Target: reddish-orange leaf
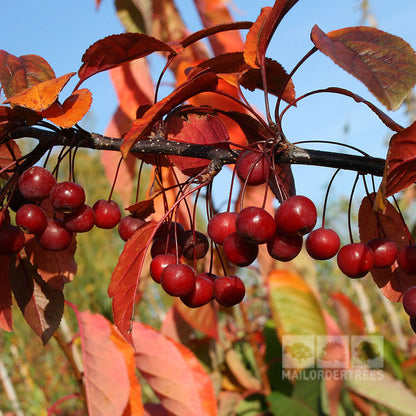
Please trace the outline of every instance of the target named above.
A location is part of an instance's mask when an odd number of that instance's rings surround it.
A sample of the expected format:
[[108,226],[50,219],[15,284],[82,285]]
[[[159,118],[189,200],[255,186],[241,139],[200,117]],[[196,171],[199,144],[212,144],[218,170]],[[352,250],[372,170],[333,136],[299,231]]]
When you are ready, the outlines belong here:
[[[17,144],[14,140],[10,140],[6,143],[0,144],[0,170],[5,169],[5,171],[0,174],[0,178],[9,178],[13,174],[15,166],[15,161],[21,157],[21,152]],[[8,173],[7,169],[8,165],[11,169]],[[0,130],[1,132],[1,125]]]
[[113,299],[112,304],[114,323],[126,340],[132,343],[131,328],[135,298],[138,285],[147,250],[152,240],[157,224],[152,222],[147,222],[127,241],[121,254],[118,263],[113,272],[108,290],[109,297]]
[[5,101],[5,103],[17,105],[25,107],[35,111],[40,112],[48,108],[57,98],[59,94],[69,80],[76,73],[72,72],[64,75],[60,77],[47,80],[24,90]]
[[345,70],[365,84],[371,93],[385,106],[390,110],[397,110],[416,83],[416,55],[410,45],[401,38],[371,27],[351,27],[330,32],[326,35],[316,24],[311,33],[311,38],[317,48]]
[[129,376],[124,355],[113,341],[112,336],[111,323],[101,315],[88,312],[76,312],[81,339],[83,366],[83,378],[86,394],[86,402],[89,416],[111,416],[122,415],[128,403],[130,391],[130,387]]
[[64,296],[62,291],[53,289],[41,279],[35,268],[30,264],[27,258],[20,258],[17,265],[12,264],[10,282],[14,297],[27,323],[32,329],[41,339],[45,345],[59,326],[63,313],[64,307]]
[[139,140],[150,134],[154,123],[159,120],[176,106],[184,102],[190,98],[202,92],[214,90],[218,80],[216,74],[209,72],[197,75],[176,88],[174,92],[169,95],[149,108],[141,118],[134,121],[129,131],[125,136],[121,149],[124,157],[126,157],[131,147]]
[[363,316],[360,309],[356,306],[348,296],[341,292],[336,292],[331,294],[331,298],[334,302],[334,306],[338,317],[339,326],[340,325],[344,334],[351,335],[360,335],[364,334],[365,330],[365,324]]
[[7,331],[13,331],[12,318],[12,293],[10,284],[9,279],[9,268],[10,256],[0,255],[0,329]]
[[172,416],[213,416],[217,414],[215,398],[212,383],[208,375],[190,351],[145,324],[133,322],[133,336],[136,353],[136,365],[145,379],[158,397],[162,405]]
[[42,112],[42,116],[46,118],[58,126],[64,128],[69,128],[81,120],[89,110],[92,102],[92,93],[87,89],[81,89],[73,92],[71,96],[66,99],[62,105],[56,101],[48,108]]
[[39,83],[55,78],[55,74],[48,62],[39,56],[35,55],[25,55],[17,57],[3,50],[0,50],[0,82],[7,98],[11,97],[26,89],[31,87]]
[[76,88],[84,81],[91,76],[100,72],[114,68],[122,64],[145,56],[154,52],[167,52],[171,54],[175,54],[177,50],[169,44],[147,35],[136,33],[124,33],[106,37],[94,43],[87,49],[82,58],[83,63],[78,72],[80,80]]
[[136,217],[144,219],[148,217],[155,212],[154,203],[154,198],[150,198],[138,202],[128,207],[127,210],[131,212]]
[[[389,238],[395,242],[398,249],[402,248],[412,240],[408,229],[398,211],[386,200],[387,204],[385,213],[376,213],[373,208],[375,194],[371,194],[370,197],[366,196],[362,202],[359,211],[358,222],[361,241],[365,243],[371,239],[383,236]],[[371,272],[373,279],[384,295],[393,302],[397,302],[401,300],[402,294],[407,288],[416,284],[416,276],[406,275],[395,263],[393,266],[385,268],[373,268]]]

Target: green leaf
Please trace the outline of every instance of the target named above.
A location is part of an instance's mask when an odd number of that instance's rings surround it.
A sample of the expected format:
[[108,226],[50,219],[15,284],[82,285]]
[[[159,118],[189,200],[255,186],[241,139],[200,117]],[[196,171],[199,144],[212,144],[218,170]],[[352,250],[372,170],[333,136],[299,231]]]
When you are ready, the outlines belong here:
[[274,392],[268,396],[268,400],[270,404],[270,409],[272,413],[276,415],[295,416],[316,416],[319,414],[305,404],[295,398],[289,397],[280,392]]

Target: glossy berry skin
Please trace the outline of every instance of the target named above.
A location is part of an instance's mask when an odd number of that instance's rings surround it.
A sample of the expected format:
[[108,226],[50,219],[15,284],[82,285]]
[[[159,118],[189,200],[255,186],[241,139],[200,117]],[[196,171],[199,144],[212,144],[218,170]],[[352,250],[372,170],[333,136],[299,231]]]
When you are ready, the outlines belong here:
[[170,265],[174,265],[180,263],[177,258],[174,254],[159,254],[153,258],[150,264],[150,274],[152,278],[156,283],[160,283],[162,273],[166,266]]
[[184,296],[191,292],[195,286],[196,276],[194,270],[189,266],[185,264],[170,264],[165,267],[162,273],[160,282],[162,287],[168,295],[179,297]]
[[338,253],[337,258],[337,264],[341,271],[350,278],[360,278],[366,275],[374,265],[374,254],[371,248],[365,244],[361,243],[351,243],[353,244],[348,244],[342,247]]
[[303,242],[303,238],[301,235],[297,234],[288,235],[281,232],[277,229],[272,239],[267,244],[267,249],[270,256],[275,259],[280,261],[285,262],[289,261],[295,258],[300,252],[302,248]]
[[254,186],[262,184],[267,180],[267,176],[270,168],[270,164],[267,158],[262,153],[253,151],[244,151],[237,160],[235,167],[237,175],[243,183]]
[[402,301],[404,309],[407,314],[412,317],[416,317],[416,286],[410,286],[403,294],[403,296]]
[[212,300],[214,295],[214,281],[207,277],[203,273],[196,276],[195,284],[191,291],[186,295],[181,297],[182,302],[187,306],[191,308],[196,308],[202,306],[206,304]]
[[233,275],[229,276],[225,276],[219,277],[215,280],[214,285],[214,297],[217,302],[221,305],[226,307],[230,307],[235,305],[241,302],[245,295],[245,286],[242,280],[238,276]]
[[236,224],[237,214],[234,212],[230,212],[226,211],[226,212],[217,213],[211,218],[208,223],[207,230],[209,236],[213,242],[219,245],[222,245],[225,238],[230,234],[236,231]]
[[157,255],[164,254],[172,254],[176,257],[180,257],[182,253],[181,246],[172,237],[168,237],[164,236],[165,237],[160,237],[154,240],[152,244],[151,250],[151,254],[152,258],[156,257]]
[[275,211],[275,221],[279,230],[287,234],[297,234],[304,235],[313,230],[317,220],[317,211],[313,202],[307,197],[300,195],[295,195],[283,201]]
[[245,208],[237,215],[236,226],[236,230],[242,237],[247,238],[258,244],[263,244],[272,239],[276,230],[276,224],[273,217],[264,209],[259,207],[251,206],[246,208]]
[[72,240],[72,233],[66,229],[63,221],[56,219],[48,219],[48,223],[45,229],[40,233],[36,235],[36,239],[40,247],[46,250],[51,251],[60,251],[66,249],[70,244]]
[[170,221],[168,222],[164,222],[160,225],[155,234],[153,238],[154,240],[159,238],[162,237],[166,237],[168,234],[171,238],[175,239],[176,238],[180,245],[183,240],[183,237],[185,230],[182,224],[178,222]]
[[49,197],[50,192],[52,188],[56,183],[56,179],[47,169],[37,166],[32,166],[32,167],[23,172],[19,179],[18,183],[19,189],[23,197],[24,197],[30,201],[40,201]]
[[58,211],[62,213],[70,213],[75,211],[84,205],[85,201],[85,192],[83,188],[79,185],[73,182],[66,181],[64,182],[56,183],[52,188],[50,192],[50,200],[53,207]]
[[93,208],[95,215],[95,225],[100,228],[106,229],[110,229],[115,227],[120,222],[121,216],[121,212],[119,207],[117,203],[112,200],[108,200],[100,199],[93,204]]
[[209,247],[209,243],[206,235],[196,230],[186,230],[183,236],[182,247],[182,255],[189,260],[198,259],[204,258],[208,251]]
[[47,217],[45,213],[41,207],[37,205],[33,204],[25,204],[18,209],[16,213],[15,221],[17,226],[25,233],[34,234],[41,232],[45,228],[47,224]]
[[334,230],[326,228],[317,228],[309,233],[305,241],[305,246],[308,253],[313,259],[320,260],[327,260],[333,257],[338,253],[340,246],[340,239],[338,235]]
[[375,259],[374,263],[374,267],[381,268],[391,266],[395,261],[397,257],[397,247],[394,241],[386,238],[377,238],[369,241],[366,244],[373,250]]
[[245,267],[253,263],[256,258],[258,254],[258,245],[247,239],[245,239],[238,234],[238,232],[234,232],[227,236],[224,241],[223,244],[224,253],[227,259],[232,263],[240,267]]
[[2,224],[0,227],[0,254],[5,255],[17,254],[23,247],[25,243],[25,237],[23,232],[17,227],[13,225],[9,224]]
[[65,226],[69,231],[73,232],[82,233],[90,231],[93,227],[95,223],[95,214],[92,208],[88,205],[84,205],[79,208],[75,211],[69,214],[65,214],[63,219]]
[[146,221],[140,218],[133,217],[132,215],[128,215],[128,216],[123,217],[120,221],[118,225],[118,232],[123,241],[127,241],[135,232],[138,229],[143,225],[144,225]]
[[410,274],[416,274],[416,245],[408,245],[398,250],[397,257],[397,261],[399,266],[405,273]]

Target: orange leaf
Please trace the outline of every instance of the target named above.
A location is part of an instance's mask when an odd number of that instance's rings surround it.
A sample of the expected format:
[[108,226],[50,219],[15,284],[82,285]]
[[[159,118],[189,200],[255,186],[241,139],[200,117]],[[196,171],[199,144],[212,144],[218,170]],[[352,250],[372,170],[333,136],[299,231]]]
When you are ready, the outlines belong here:
[[311,38],[317,48],[345,70],[365,84],[371,93],[385,106],[390,110],[397,110],[416,83],[416,55],[410,45],[401,38],[371,27],[351,27],[330,32],[326,35],[316,24],[311,33]]
[[10,256],[0,255],[0,329],[11,332],[13,330],[12,315],[12,293],[10,284],[9,279],[9,268]]
[[143,200],[136,203],[132,205],[127,208],[134,216],[139,218],[144,219],[146,218],[155,212],[154,203],[154,198],[148,198],[150,199]]
[[24,90],[5,101],[5,103],[17,105],[25,107],[38,112],[45,110],[56,100],[59,94],[69,80],[76,73],[72,72],[59,77],[44,81]]
[[352,301],[347,295],[341,292],[336,292],[331,294],[331,298],[334,302],[335,309],[338,316],[338,321],[342,329],[344,334],[351,335],[363,335],[365,332],[365,323],[361,311]]
[[81,120],[89,110],[92,102],[92,93],[87,89],[81,89],[73,92],[71,96],[66,99],[62,105],[56,101],[48,108],[42,112],[42,116],[46,118],[58,126],[64,128],[69,128]]
[[[4,169],[12,164],[21,157],[21,152],[17,144],[14,140],[10,140],[6,143],[0,144],[0,170]],[[8,179],[13,173],[13,168],[10,172],[5,171],[0,174],[0,178],[4,178]],[[0,133],[1,131],[1,123],[0,125]]]

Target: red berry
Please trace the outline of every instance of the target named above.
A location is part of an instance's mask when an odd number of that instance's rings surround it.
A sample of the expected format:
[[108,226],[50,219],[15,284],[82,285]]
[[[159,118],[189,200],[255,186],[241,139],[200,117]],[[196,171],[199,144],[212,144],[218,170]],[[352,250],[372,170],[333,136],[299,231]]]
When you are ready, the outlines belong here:
[[57,183],[53,186],[50,192],[50,199],[53,207],[58,211],[64,213],[70,213],[75,211],[85,204],[85,192],[83,188],[79,185],[73,182],[65,181],[66,182]]
[[267,180],[267,176],[270,168],[270,164],[267,158],[263,153],[252,151],[245,151],[238,158],[235,166],[236,172],[241,181],[249,185],[259,185],[263,183]]
[[337,233],[331,229],[323,228],[319,228],[312,231],[307,237],[305,243],[306,249],[308,253],[313,259],[320,260],[326,260],[331,258],[335,256],[339,250],[340,244],[340,239]]
[[313,202],[307,197],[300,195],[295,195],[282,202],[275,212],[275,219],[278,229],[287,234],[299,234],[303,235],[309,233],[315,226],[317,219],[317,211]]
[[194,270],[189,266],[185,264],[170,264],[165,267],[162,273],[161,278],[161,286],[166,292],[172,296],[184,296],[188,294],[193,289],[195,285],[196,277]]
[[365,244],[361,243],[351,243],[353,244],[348,244],[342,247],[338,253],[337,258],[337,264],[341,271],[350,278],[359,278],[366,275],[374,265],[374,254],[371,248]]
[[144,225],[146,221],[140,218],[133,217],[132,215],[128,215],[128,216],[123,217],[120,221],[118,225],[118,232],[121,238],[125,241],[127,241],[135,232],[138,229],[143,225]]
[[267,244],[267,249],[270,256],[275,259],[284,262],[289,261],[295,258],[300,252],[302,248],[303,241],[303,237],[301,235],[297,234],[288,235],[281,232],[277,229],[272,239]]
[[168,234],[171,238],[175,239],[175,237],[180,244],[182,240],[185,230],[182,224],[177,222],[171,221],[167,222],[163,222],[158,228],[153,238],[154,240],[161,237],[166,237]]
[[407,314],[412,317],[416,317],[416,286],[410,286],[403,294],[403,296],[402,301],[404,309]]
[[88,205],[83,204],[80,208],[73,212],[68,214],[65,214],[63,219],[65,226],[69,231],[74,232],[80,233],[87,232],[92,229],[95,223],[95,215],[93,209]]
[[225,276],[219,277],[215,280],[214,285],[214,297],[217,302],[221,305],[226,307],[230,307],[235,305],[241,302],[245,295],[245,286],[242,280],[237,276],[234,275],[230,276]]
[[38,234],[36,234],[36,238],[39,245],[42,248],[49,251],[58,251],[66,249],[70,244],[72,240],[72,233],[66,229],[63,221],[56,219],[49,219],[46,227],[43,231]]
[[399,266],[405,273],[410,274],[416,274],[416,245],[408,245],[398,250],[397,256],[397,261]]
[[35,234],[40,232],[46,227],[47,223],[47,217],[45,213],[41,207],[37,205],[33,204],[25,204],[18,209],[16,213],[15,221],[17,226],[23,231],[30,234]]
[[247,238],[258,244],[265,243],[273,238],[276,228],[276,224],[273,217],[264,209],[259,207],[251,206],[244,209],[237,215],[236,226],[236,230],[242,237]]
[[373,250],[375,259],[374,263],[374,267],[380,268],[385,267],[391,266],[395,261],[397,257],[397,248],[395,242],[389,239],[385,238],[377,238],[369,241],[366,244]]
[[187,306],[191,308],[199,307],[205,305],[213,299],[214,291],[214,281],[207,277],[203,273],[196,276],[195,284],[191,291],[186,295],[181,297],[182,302]]
[[222,245],[225,238],[230,234],[236,231],[236,224],[237,214],[234,212],[230,212],[226,211],[226,212],[217,213],[209,220],[207,230],[209,237],[217,244]]
[[19,252],[23,247],[25,243],[25,239],[24,234],[19,228],[13,225],[9,224],[2,224],[0,227],[0,254],[7,255],[15,254]]
[[251,241],[240,236],[237,232],[233,232],[227,236],[224,240],[223,245],[224,253],[228,260],[232,263],[240,267],[245,267],[253,263],[256,258],[258,254],[258,245]]
[[153,258],[150,264],[150,274],[153,279],[156,283],[160,283],[162,273],[166,266],[170,264],[176,264],[181,263],[175,255],[171,254],[159,254]]
[[23,172],[19,179],[18,183],[19,189],[23,197],[24,197],[31,201],[40,201],[48,197],[53,186],[55,185],[56,181],[55,177],[47,169],[37,166],[32,166],[32,167]]
[[121,217],[121,213],[120,209],[118,205],[115,201],[111,200],[106,200],[102,199],[95,202],[93,208],[95,215],[95,225],[100,228],[106,229],[110,229],[115,227],[120,221]]
[[181,251],[181,247],[178,242],[176,242],[173,238],[165,236],[164,237],[160,237],[154,240],[152,244],[151,250],[151,254],[152,258],[156,257],[157,255],[164,254],[172,254],[176,257],[180,257],[182,253]]
[[183,236],[182,247],[182,255],[189,260],[200,259],[204,257],[208,251],[209,247],[209,243],[207,237],[202,233],[196,230],[186,230]]

